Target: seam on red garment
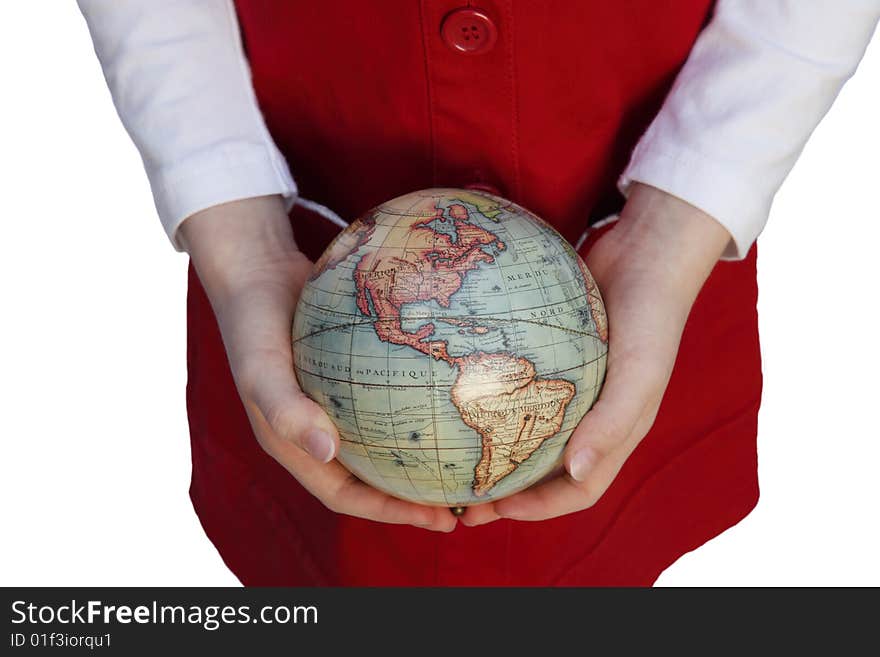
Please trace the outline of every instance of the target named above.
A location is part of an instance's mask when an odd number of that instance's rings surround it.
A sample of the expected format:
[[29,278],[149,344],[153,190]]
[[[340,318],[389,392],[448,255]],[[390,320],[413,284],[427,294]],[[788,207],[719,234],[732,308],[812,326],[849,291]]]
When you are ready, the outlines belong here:
[[593,545],[574,559],[556,576],[550,581],[549,586],[555,586],[601,546],[631,504],[638,496],[647,483],[680,459],[693,448],[700,445],[720,431],[734,424],[746,414],[757,411],[760,407],[761,398],[760,394],[741,410],[713,425],[711,429],[695,440],[690,442],[683,447],[670,458],[666,459],[653,470],[647,474],[637,483],[619,506],[612,518],[602,530]]
[[422,36],[423,54],[423,58],[425,69],[425,78],[427,98],[427,106],[429,129],[429,155],[431,166],[431,182],[432,186],[437,185],[437,167],[435,143],[435,134],[433,104],[433,94],[431,80],[431,72],[429,50],[429,36],[427,32],[427,25],[425,19],[425,0],[421,0],[419,4],[419,18]]
[[505,11],[507,18],[509,38],[508,37],[509,46],[507,50],[508,58],[508,67],[509,87],[511,98],[511,153],[513,170],[514,198],[520,202],[524,201],[521,196],[521,186],[519,158],[518,129],[519,125],[518,102],[516,79],[516,71],[514,51],[514,24],[512,2],[508,1],[505,5]]

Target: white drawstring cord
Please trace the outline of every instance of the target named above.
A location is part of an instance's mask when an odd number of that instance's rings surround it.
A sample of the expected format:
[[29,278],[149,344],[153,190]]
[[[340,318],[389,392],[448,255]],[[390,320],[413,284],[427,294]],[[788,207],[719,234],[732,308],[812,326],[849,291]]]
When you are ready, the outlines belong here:
[[591,233],[600,228],[619,219],[619,214],[613,214],[607,216],[588,227],[586,229],[579,238],[574,246],[575,250],[579,250]]
[[322,216],[331,222],[342,228],[346,228],[349,224],[331,209],[319,203],[305,199],[301,197],[297,197],[294,204],[295,205],[301,206]]

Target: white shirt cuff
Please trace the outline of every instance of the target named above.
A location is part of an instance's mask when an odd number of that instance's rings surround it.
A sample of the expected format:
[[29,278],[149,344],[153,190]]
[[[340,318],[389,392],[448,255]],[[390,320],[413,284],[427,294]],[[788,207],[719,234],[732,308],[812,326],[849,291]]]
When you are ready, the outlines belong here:
[[806,141],[860,61],[880,17],[880,0],[842,0],[838,2],[794,2],[790,0],[718,0],[712,19],[699,36],[660,110],[634,151],[617,185],[625,196],[633,180],[648,184],[687,201],[716,219],[733,236],[722,259],[733,260],[745,257],[767,220],[775,194],[793,166]]
[[650,185],[690,203],[715,219],[731,234],[731,239],[722,256],[721,260],[736,260],[744,258],[763,227],[770,210],[774,190],[761,193],[756,191],[756,185],[741,172],[716,159],[705,157],[691,150],[654,140],[647,136],[637,145],[629,164],[618,180],[618,187],[623,195],[627,196],[632,181]]
[[177,230],[184,219],[201,210],[226,202],[259,196],[281,194],[289,211],[296,201],[298,190],[285,162],[273,144],[243,143],[230,143],[214,146],[209,150],[194,154],[166,169],[147,170],[158,214],[172,245],[179,251],[183,250],[177,239]]

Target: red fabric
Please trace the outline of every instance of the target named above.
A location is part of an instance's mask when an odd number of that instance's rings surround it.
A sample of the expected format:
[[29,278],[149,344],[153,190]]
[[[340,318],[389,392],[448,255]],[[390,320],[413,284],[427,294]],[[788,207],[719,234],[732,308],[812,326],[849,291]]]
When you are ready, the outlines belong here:
[[[649,123],[709,13],[709,0],[683,0],[678,3],[485,1],[478,5],[497,26],[497,43],[483,55],[461,55],[446,46],[439,31],[443,19],[459,2],[399,0],[367,4],[353,0],[273,3],[239,0],[237,6],[258,98],[273,137],[290,161],[304,197],[321,202],[350,219],[384,200],[419,188],[486,183],[546,218],[574,243],[588,222],[620,207],[614,183],[639,135]],[[672,561],[741,519],[757,503],[756,428],[761,388],[754,249],[744,261],[718,264],[695,304],[657,421],[603,498],[592,509],[541,523],[496,522],[477,528],[459,527],[449,535],[355,519],[330,512],[259,448],[235,390],[211,309],[195,274],[190,272],[188,307],[188,399],[193,461],[192,500],[206,531],[233,572],[247,585],[567,585],[650,584]],[[298,240],[314,259],[337,229],[299,209],[292,220]]]

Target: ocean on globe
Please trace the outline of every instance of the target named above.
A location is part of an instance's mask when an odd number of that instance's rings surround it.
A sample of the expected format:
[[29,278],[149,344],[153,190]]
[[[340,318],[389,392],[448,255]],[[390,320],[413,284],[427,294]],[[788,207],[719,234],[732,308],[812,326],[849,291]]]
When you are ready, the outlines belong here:
[[457,189],[425,189],[396,198],[366,213],[339,234],[316,263],[299,299],[293,322],[294,369],[302,390],[324,409],[337,426],[341,440],[338,460],[361,480],[396,497],[429,505],[466,506],[506,497],[531,485],[556,468],[570,434],[596,399],[604,379],[607,349],[607,320],[601,296],[587,268],[567,240],[543,220],[508,200],[480,191]]

